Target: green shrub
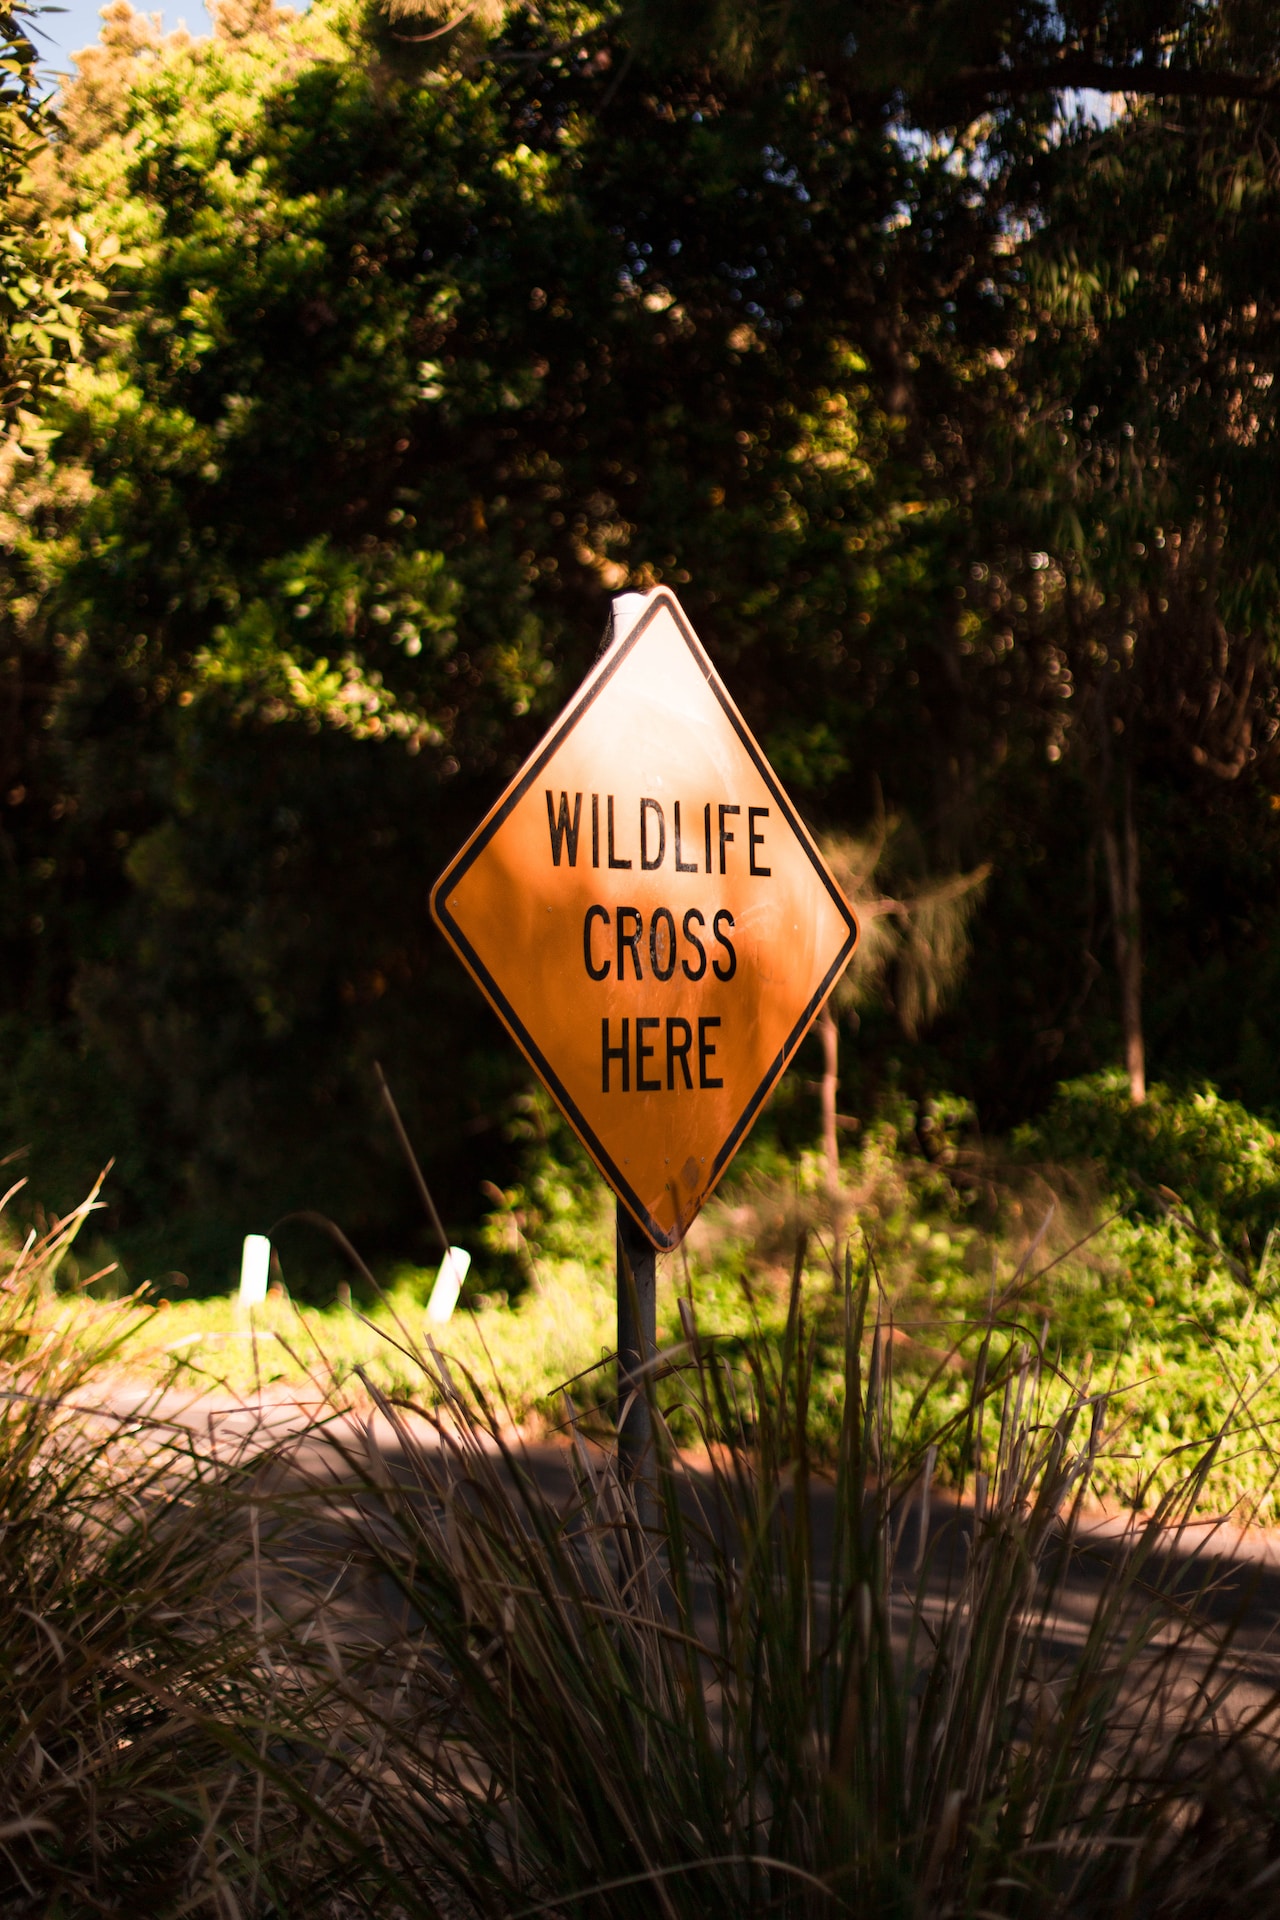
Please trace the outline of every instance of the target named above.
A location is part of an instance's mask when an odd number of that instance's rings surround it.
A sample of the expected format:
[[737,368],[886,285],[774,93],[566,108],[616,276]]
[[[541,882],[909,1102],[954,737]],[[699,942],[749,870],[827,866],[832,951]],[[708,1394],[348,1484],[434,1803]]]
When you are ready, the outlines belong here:
[[614,1201],[588,1155],[549,1098],[539,1087],[518,1098],[507,1135],[520,1149],[516,1181],[504,1191],[490,1185],[485,1189],[495,1204],[485,1223],[483,1242],[488,1253],[503,1262],[514,1283],[507,1291],[515,1293],[536,1276],[539,1260],[573,1260],[591,1267],[612,1267],[615,1256]]
[[1107,1191],[1133,1220],[1168,1221],[1171,1209],[1184,1215],[1240,1262],[1254,1268],[1261,1260],[1269,1234],[1280,1221],[1280,1136],[1269,1123],[1207,1086],[1184,1093],[1154,1085],[1143,1105],[1132,1104],[1124,1072],[1112,1070],[1061,1085],[1042,1120],[1017,1132],[1014,1145],[1024,1156],[1059,1162],[1093,1162]]

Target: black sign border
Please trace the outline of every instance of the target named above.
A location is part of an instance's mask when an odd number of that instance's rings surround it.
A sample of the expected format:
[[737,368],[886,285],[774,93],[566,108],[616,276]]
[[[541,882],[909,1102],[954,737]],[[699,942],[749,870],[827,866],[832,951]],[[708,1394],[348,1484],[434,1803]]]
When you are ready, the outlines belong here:
[[673,594],[660,588],[624,639],[607,653],[599,668],[567,706],[557,724],[516,777],[510,789],[438,878],[430,897],[430,913],[561,1108],[611,1186],[654,1244],[665,1251],[677,1247],[690,1222],[668,1234],[655,1220],[611,1158],[449,909],[448,898],[571,732],[605,688],[660,611],[668,610],[696,663],[757,770],[795,834],[847,928],[847,939],[715,1156],[703,1196],[705,1204],[853,952],[859,933],[857,920],[832,879],[767,760],[743,720]]

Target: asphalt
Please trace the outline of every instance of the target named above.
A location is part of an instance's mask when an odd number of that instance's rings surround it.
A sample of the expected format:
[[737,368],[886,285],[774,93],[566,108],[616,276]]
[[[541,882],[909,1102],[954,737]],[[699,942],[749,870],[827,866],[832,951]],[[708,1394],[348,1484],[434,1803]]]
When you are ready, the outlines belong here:
[[[321,1495],[304,1525],[296,1518],[276,1536],[277,1573],[285,1586],[327,1586],[326,1568],[350,1564],[362,1497],[358,1487],[384,1478],[407,1489],[415,1482],[405,1447],[439,1447],[431,1422],[410,1417],[400,1432],[379,1412],[329,1406],[282,1391],[255,1398],[151,1392],[123,1387],[85,1412],[135,1433],[141,1446],[172,1445],[219,1461],[263,1461],[264,1481],[275,1493]],[[1205,1518],[1154,1539],[1125,1617],[1156,1595],[1164,1618],[1147,1637],[1146,1669],[1152,1676],[1176,1651],[1180,1700],[1212,1674],[1230,1719],[1259,1715],[1280,1699],[1280,1531],[1238,1528]],[[1134,1514],[1092,1512],[1078,1518],[1065,1567],[1050,1553],[1027,1605],[1044,1659],[1069,1669],[1095,1629],[1100,1607],[1122,1579],[1146,1522]],[[971,1503],[935,1491],[929,1501],[926,1539],[919,1540],[920,1502],[904,1513],[891,1593],[897,1638],[905,1638],[913,1608],[936,1622],[955,1608],[979,1523]],[[515,1436],[511,1442],[546,1498],[564,1513],[575,1499],[575,1477],[568,1445],[526,1442]],[[832,1566],[837,1519],[834,1487],[819,1479],[809,1487],[814,1562],[821,1584]],[[405,1625],[402,1600],[376,1576],[351,1597],[367,1631],[395,1633]],[[691,1457],[683,1462],[691,1508],[710,1490],[710,1468]]]

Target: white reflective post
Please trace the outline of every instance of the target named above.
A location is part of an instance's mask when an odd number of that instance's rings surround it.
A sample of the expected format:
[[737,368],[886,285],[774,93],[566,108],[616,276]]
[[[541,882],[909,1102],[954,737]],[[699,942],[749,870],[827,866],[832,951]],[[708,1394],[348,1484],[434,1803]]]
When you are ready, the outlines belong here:
[[427,1318],[433,1322],[443,1324],[450,1319],[471,1263],[471,1256],[466,1250],[455,1246],[450,1246],[440,1266],[427,1307]]
[[271,1252],[271,1243],[267,1235],[249,1234],[244,1238],[239,1294],[240,1306],[250,1307],[264,1303],[267,1293]]

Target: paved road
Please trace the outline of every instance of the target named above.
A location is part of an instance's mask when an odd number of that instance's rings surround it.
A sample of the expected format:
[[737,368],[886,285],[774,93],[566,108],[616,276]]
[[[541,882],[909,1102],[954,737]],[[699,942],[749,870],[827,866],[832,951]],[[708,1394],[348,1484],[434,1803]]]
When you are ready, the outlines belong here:
[[[346,1525],[354,1509],[339,1488],[352,1481],[352,1465],[367,1480],[385,1474],[403,1486],[412,1482],[401,1439],[382,1415],[332,1409],[281,1390],[250,1401],[228,1395],[162,1395],[122,1387],[96,1409],[100,1417],[134,1428],[148,1445],[162,1442],[166,1435],[222,1460],[269,1454],[271,1485],[278,1489],[327,1488],[326,1511],[307,1525],[305,1547],[295,1531],[279,1557],[297,1574],[321,1575],[324,1562],[339,1566],[352,1553]],[[1225,1641],[1234,1682],[1232,1717],[1280,1696],[1280,1532],[1236,1529],[1205,1520],[1167,1537],[1151,1558],[1143,1588],[1157,1588],[1175,1601],[1147,1656],[1153,1675],[1167,1649],[1179,1641],[1186,1656],[1177,1693],[1182,1699],[1218,1660]],[[1101,1599],[1135,1541],[1133,1517],[1092,1515],[1082,1523],[1062,1586],[1055,1593],[1041,1637],[1045,1657],[1069,1665],[1086,1643]],[[928,1538],[920,1557],[917,1507],[905,1520],[897,1563],[904,1572],[894,1588],[894,1626],[905,1636],[918,1556],[925,1566],[923,1612],[936,1621],[954,1605],[975,1525],[972,1505],[936,1493],[930,1503]],[[574,1474],[566,1445],[526,1444],[520,1449],[541,1491],[562,1511],[574,1498]],[[836,1518],[833,1487],[817,1481],[811,1495],[816,1565],[830,1567]],[[387,1630],[393,1632],[403,1610],[391,1587],[375,1579],[361,1588],[359,1606],[367,1629],[385,1607]],[[411,1422],[412,1441],[438,1454],[438,1441],[427,1420]],[[708,1470],[688,1466],[691,1501],[710,1486]]]

